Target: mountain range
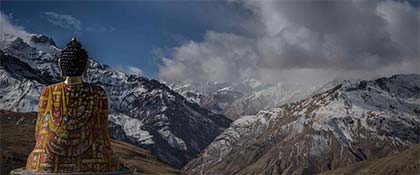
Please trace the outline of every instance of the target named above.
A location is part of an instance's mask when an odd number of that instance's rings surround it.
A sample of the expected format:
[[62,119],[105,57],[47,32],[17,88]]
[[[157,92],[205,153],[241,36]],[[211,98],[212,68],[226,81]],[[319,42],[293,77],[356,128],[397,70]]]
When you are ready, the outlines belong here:
[[398,75],[387,78],[382,78],[370,81],[345,81],[331,89],[300,101],[261,111],[254,115],[244,116],[236,120],[204,150],[201,156],[189,162],[183,169],[191,174],[314,174],[344,166],[360,161],[374,159],[397,153],[414,145],[420,143],[420,76],[416,74]]
[[208,109],[213,112],[218,114],[222,114],[233,120],[241,117],[239,116],[256,114],[260,110],[282,105],[288,103],[298,101],[315,94],[329,89],[340,82],[338,79],[319,86],[308,85],[289,83],[268,83],[253,79],[249,79],[241,82],[194,82],[190,83],[182,82],[173,82],[169,83],[164,81],[168,86],[189,100],[198,104],[202,107]]
[[[108,66],[91,59],[89,67],[87,82],[102,86],[107,91],[110,111],[110,131],[113,138],[127,142],[148,150],[157,157],[171,165],[180,168],[200,152],[232,122],[223,115],[215,114],[189,101],[160,82],[133,75],[129,75],[112,69]],[[57,48],[52,39],[42,35],[32,35],[26,39],[7,34],[1,36],[0,47],[0,109],[18,112],[26,112],[37,111],[37,105],[39,94],[42,88],[48,85],[62,80],[57,64],[57,57],[62,49]]]
[[[102,87],[107,91],[110,111],[109,119],[110,133],[118,153],[125,156],[126,161],[137,162],[135,156],[130,160],[129,155],[146,156],[160,165],[142,172],[150,172],[200,174],[300,174],[368,172],[375,165],[384,165],[381,160],[398,160],[409,153],[399,152],[406,150],[411,153],[416,153],[416,147],[420,142],[420,74],[403,74],[371,80],[336,80],[320,86],[306,86],[298,84],[283,83],[269,84],[256,80],[248,80],[240,82],[208,82],[202,83],[170,82],[160,81],[139,76],[126,74],[90,58],[88,76],[85,81]],[[57,58],[61,50],[50,37],[35,34],[22,38],[12,35],[0,35],[0,110],[15,112],[18,117],[23,112],[36,112],[39,94],[43,87],[63,80],[59,73]],[[174,170],[167,165],[173,166],[183,171]],[[414,171],[419,170],[420,166],[414,167]],[[8,146],[1,143],[1,149]],[[358,167],[363,167],[358,171],[353,171]],[[18,128],[19,122],[13,120]]]

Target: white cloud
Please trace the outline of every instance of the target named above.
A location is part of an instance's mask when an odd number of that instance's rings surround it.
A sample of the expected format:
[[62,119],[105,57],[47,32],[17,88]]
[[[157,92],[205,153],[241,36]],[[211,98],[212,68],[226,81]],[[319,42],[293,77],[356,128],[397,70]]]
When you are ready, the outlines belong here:
[[61,14],[54,12],[42,12],[41,14],[51,23],[57,26],[64,28],[70,29],[74,29],[75,31],[79,31],[82,29],[81,22],[80,20],[70,15],[65,14]]
[[0,35],[4,35],[7,34],[17,36],[23,38],[25,38],[29,36],[30,34],[27,32],[25,30],[22,26],[17,26],[19,25],[12,24],[11,20],[13,19],[11,15],[7,15],[0,11]]
[[200,43],[192,41],[174,49],[173,58],[164,58],[163,63],[160,67],[160,75],[169,80],[192,81],[200,81],[204,80],[215,81],[229,81],[233,79],[245,78],[250,77],[249,73],[249,69],[256,66],[256,55],[253,40],[233,34],[219,33],[210,31],[206,33],[204,41]]
[[140,75],[139,76],[143,74],[143,71],[139,68],[131,66],[126,67],[128,68],[127,73],[128,71],[128,74],[136,75]]
[[232,1],[236,5],[243,6],[249,10],[256,22],[246,22],[258,25],[250,27],[257,30],[255,34],[246,36],[236,33],[221,33],[210,31],[206,33],[203,41],[199,42],[190,41],[175,48],[169,57],[164,57],[160,69],[160,78],[169,81],[239,81],[249,78],[254,78],[267,81],[296,81],[311,82],[326,81],[337,78],[371,78],[398,73],[420,73],[419,62],[419,23],[418,8],[410,6],[407,2],[385,1],[327,1],[323,2],[307,1]]
[[129,75],[133,75],[142,76],[143,72],[140,68],[132,66],[118,65],[114,65],[113,68],[117,71],[123,72]]
[[83,27],[81,20],[80,20],[75,17],[71,15],[65,14],[61,14],[54,12],[42,12],[41,15],[47,19],[47,21],[55,25],[66,29],[70,29],[75,31],[79,31],[98,32],[114,32],[116,29],[112,26],[107,27],[103,26],[91,26]]

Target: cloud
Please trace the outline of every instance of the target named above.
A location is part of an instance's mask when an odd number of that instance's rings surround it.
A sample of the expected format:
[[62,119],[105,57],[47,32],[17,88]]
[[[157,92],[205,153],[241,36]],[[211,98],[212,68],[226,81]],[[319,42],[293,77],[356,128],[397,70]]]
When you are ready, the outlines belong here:
[[49,22],[55,25],[63,28],[70,29],[77,31],[79,31],[82,29],[81,22],[80,20],[70,15],[55,13],[57,12],[41,12],[42,16],[46,18]]
[[[246,24],[257,24],[249,28],[255,29],[255,33],[250,35],[232,32],[228,33],[208,31],[201,42],[189,41],[173,49],[170,56],[163,57],[159,70],[159,77],[167,81],[240,81],[251,78],[272,82],[282,81],[299,82],[312,82],[327,81],[332,79],[371,78],[398,73],[420,73],[419,62],[419,24],[418,7],[410,6],[408,2],[392,1],[325,1],[321,2],[311,1],[232,1],[232,5],[238,5],[249,10],[253,17],[249,20],[257,20]],[[238,25],[243,21],[237,21]]]
[[55,25],[66,29],[70,29],[76,31],[82,31],[82,30],[90,32],[114,32],[116,29],[112,26],[107,27],[103,26],[93,26],[83,27],[82,24],[81,20],[78,19],[73,16],[65,14],[61,14],[54,12],[42,12],[41,15],[47,19],[47,21]]
[[139,68],[132,66],[118,65],[114,65],[113,68],[114,69],[117,71],[123,72],[129,75],[136,75],[140,76],[143,75],[143,71]]
[[380,3],[376,9],[376,13],[385,21],[386,30],[390,35],[391,40],[395,42],[397,45],[403,52],[408,54],[413,57],[418,57],[420,45],[419,43],[420,41],[419,11],[418,7],[417,9],[412,8],[408,3],[400,3],[392,1],[388,1],[385,3]]
[[140,69],[136,67],[130,66],[126,67],[128,68],[127,73],[130,74],[135,75],[139,75],[139,76],[143,74],[143,71]]
[[160,67],[160,76],[168,80],[189,81],[201,81],[205,80],[212,81],[228,81],[233,79],[250,77],[249,73],[252,73],[250,69],[255,69],[257,57],[255,50],[253,40],[233,34],[219,33],[210,31],[205,34],[204,42],[199,43],[192,41],[174,49],[173,58],[163,58],[163,63]]
[[26,38],[30,35],[29,33],[25,31],[25,29],[21,26],[16,25],[11,22],[13,18],[11,14],[7,15],[0,11],[0,35],[3,35],[7,34],[17,36],[22,38]]

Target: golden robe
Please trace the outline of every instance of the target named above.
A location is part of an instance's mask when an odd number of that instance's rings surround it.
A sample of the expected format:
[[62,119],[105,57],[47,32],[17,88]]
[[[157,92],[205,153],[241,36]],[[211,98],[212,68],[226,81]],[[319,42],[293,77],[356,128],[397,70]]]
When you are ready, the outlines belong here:
[[119,166],[117,159],[111,149],[110,139],[108,131],[108,106],[106,93],[101,87],[88,84],[72,85],[67,85],[62,82],[45,87],[42,91],[39,101],[35,135],[36,143],[35,147],[28,157],[26,167],[26,169],[35,172],[59,173],[76,172],[108,172],[118,170]]

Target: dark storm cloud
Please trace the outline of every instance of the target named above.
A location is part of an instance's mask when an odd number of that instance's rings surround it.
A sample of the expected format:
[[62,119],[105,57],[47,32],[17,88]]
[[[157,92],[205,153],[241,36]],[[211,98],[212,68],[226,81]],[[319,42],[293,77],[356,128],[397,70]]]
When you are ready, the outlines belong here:
[[[415,11],[406,3],[386,2],[386,5],[382,4],[374,3],[374,1],[352,2],[348,1],[317,1],[305,2],[301,1],[285,2],[277,2],[272,3],[268,7],[261,5],[263,9],[258,11],[267,27],[267,34],[271,36],[269,40],[276,38],[277,42],[270,42],[269,44],[279,44],[279,47],[275,47],[276,50],[270,50],[270,46],[264,45],[260,50],[263,54],[268,52],[273,54],[266,54],[263,60],[263,65],[276,66],[283,68],[293,67],[316,68],[320,68],[329,67],[337,69],[368,69],[401,62],[406,57],[410,57],[414,59],[416,55],[408,53],[403,51],[403,47],[407,47],[418,48],[418,38],[415,37],[402,39],[408,44],[402,47],[398,42],[401,38],[392,39],[393,35],[398,35],[399,32],[404,33],[408,33],[413,36],[419,36],[418,25],[419,21]],[[400,25],[397,31],[390,31],[389,25],[395,25],[396,22],[401,23],[399,20],[412,22],[404,25]],[[281,19],[274,18],[277,16]]]
[[[419,19],[418,8],[411,6],[408,2],[394,1],[368,1],[355,0],[351,1],[234,1],[230,3],[248,10],[252,17],[246,20],[248,31],[256,31],[251,35],[245,35],[241,33],[223,33],[209,31],[202,42],[188,42],[174,49],[170,58],[164,58],[160,70],[160,77],[167,80],[186,81],[238,81],[250,78],[273,81],[316,80],[326,80],[334,78],[363,78],[387,75],[397,73],[419,72]],[[242,21],[237,21],[239,25]]]

